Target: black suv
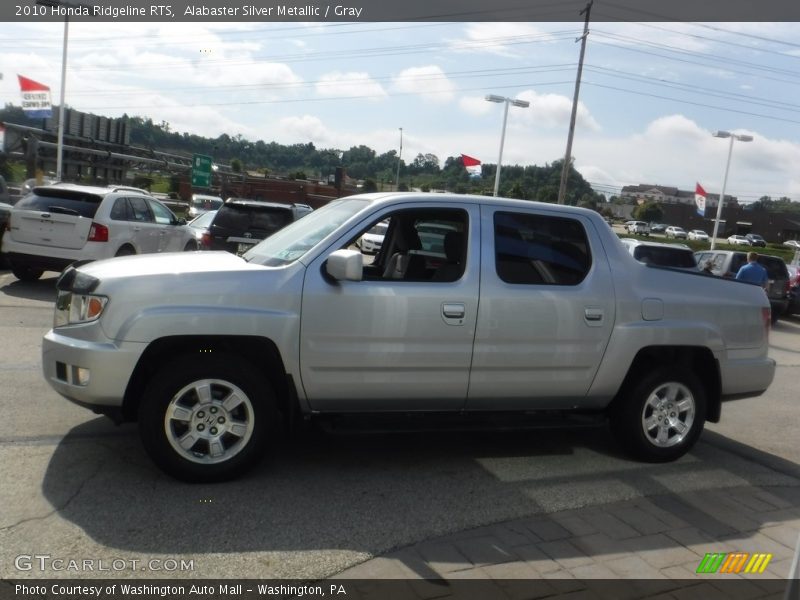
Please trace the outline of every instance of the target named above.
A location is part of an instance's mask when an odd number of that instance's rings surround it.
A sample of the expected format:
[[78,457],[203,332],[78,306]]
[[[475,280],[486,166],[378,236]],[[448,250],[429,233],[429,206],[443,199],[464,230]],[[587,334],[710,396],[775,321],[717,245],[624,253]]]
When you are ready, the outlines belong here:
[[761,235],[755,234],[750,233],[745,235],[745,238],[749,241],[751,246],[762,247],[766,247],[767,243],[765,239]]
[[218,210],[209,228],[209,250],[224,250],[240,255],[262,240],[289,224],[299,219],[313,210],[306,204],[285,204],[237,198],[229,198]]
[[[769,255],[759,254],[758,262],[766,268],[769,280],[766,292],[770,302],[773,323],[788,310],[790,298],[789,273],[784,261],[779,257]],[[714,275],[734,278],[741,267],[747,263],[747,252],[720,250],[713,251],[702,251],[694,254],[699,268],[703,269],[709,260],[711,264],[711,271]]]

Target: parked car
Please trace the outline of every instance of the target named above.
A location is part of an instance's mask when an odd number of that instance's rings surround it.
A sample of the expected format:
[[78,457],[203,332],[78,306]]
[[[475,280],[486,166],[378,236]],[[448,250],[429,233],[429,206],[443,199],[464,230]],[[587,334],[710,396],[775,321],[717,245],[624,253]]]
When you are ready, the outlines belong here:
[[648,223],[641,221],[632,221],[626,224],[626,229],[629,234],[636,235],[640,235],[649,236],[650,231],[650,227]]
[[7,183],[3,176],[0,175],[0,204],[11,205],[11,197]]
[[791,315],[796,314],[800,314],[800,266],[796,265],[786,265],[790,275],[789,284],[789,292],[790,294],[789,305],[785,314]]
[[189,219],[193,219],[201,215],[206,212],[219,210],[223,203],[223,199],[217,196],[198,194],[193,194],[189,204],[188,215]]
[[229,198],[218,210],[209,229],[209,250],[224,250],[237,254],[242,254],[259,242],[291,223],[299,219],[313,210],[306,204],[286,204],[238,198]]
[[199,250],[210,250],[210,227],[212,222],[216,215],[217,211],[213,210],[211,211],[207,211],[190,221],[187,225],[191,228],[194,233],[196,242]]
[[741,235],[732,235],[727,238],[727,243],[733,245],[747,245],[747,246],[751,245],[749,240],[745,236]]
[[38,279],[45,270],[60,271],[75,261],[95,260],[125,255],[188,250],[195,250],[197,246],[192,231],[165,206],[141,190],[123,186],[96,187],[71,184],[54,184],[35,188],[16,204],[11,211],[8,227],[2,241],[2,251],[6,253],[14,275],[19,279],[28,281]]
[[665,237],[669,238],[678,239],[687,239],[687,232],[683,228],[676,226],[668,226],[665,231]]
[[[769,299],[772,311],[772,319],[773,323],[786,312],[789,302],[789,274],[786,264],[780,257],[762,254],[758,254],[758,262],[766,268],[769,279],[766,292]],[[711,272],[715,275],[728,278],[734,278],[741,267],[747,263],[747,252],[729,250],[697,251],[695,257],[697,263],[702,268],[709,260],[711,264]]]
[[[0,248],[2,248],[2,240],[10,214],[13,206],[7,203],[0,203]],[[6,268],[7,264],[7,261],[4,253],[0,253],[0,268]]]
[[360,238],[355,244],[366,254],[375,254],[381,249],[388,226],[388,222],[380,222],[375,225]]
[[695,272],[699,271],[693,253],[689,246],[636,240],[631,238],[626,238],[621,240],[630,254],[640,262],[655,266],[678,268]]
[[[33,191],[34,188],[40,186],[51,185],[57,183],[55,179],[51,177],[42,176],[37,178],[30,178],[24,181],[20,189],[20,199]],[[15,204],[12,199],[12,204]]]
[[695,229],[688,232],[688,239],[698,241],[708,241],[709,237],[707,233],[702,230]]
[[746,240],[747,239],[751,246],[760,247],[766,247],[767,243],[765,239],[761,236],[757,234],[750,233],[745,235]]
[[667,227],[667,225],[662,223],[651,223],[650,226],[650,232],[653,233],[664,233]]
[[[776,362],[769,357],[769,305],[763,291],[751,285],[669,269],[640,268],[596,212],[569,206],[462,194],[383,193],[337,199],[271,235],[241,257],[221,252],[129,257],[120,261],[101,261],[70,268],[59,279],[53,329],[43,337],[42,372],[47,383],[66,398],[121,421],[137,421],[142,444],[156,465],[174,477],[194,481],[228,480],[253,467],[286,425],[300,419],[320,421],[377,413],[397,419],[426,414],[478,424],[524,424],[526,418],[592,414],[610,421],[612,433],[627,452],[644,461],[667,462],[683,456],[698,440],[707,421],[719,422],[725,399],[759,396],[772,384]],[[411,256],[423,256],[418,231],[424,222],[451,225],[444,238],[445,260],[434,270],[411,271]],[[369,265],[352,245],[377,222],[391,221],[381,251]],[[75,303],[94,307],[90,316],[72,308]]]
[[788,240],[782,243],[784,244],[782,245],[791,247],[795,249],[800,249],[800,241],[796,240]]

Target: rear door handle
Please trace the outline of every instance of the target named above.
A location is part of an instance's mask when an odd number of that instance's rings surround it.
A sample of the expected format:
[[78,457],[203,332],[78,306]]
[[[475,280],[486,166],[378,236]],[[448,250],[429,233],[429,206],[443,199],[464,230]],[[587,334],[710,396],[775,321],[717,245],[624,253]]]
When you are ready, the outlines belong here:
[[442,306],[442,313],[445,318],[452,319],[463,319],[465,316],[465,305],[460,303],[444,303]]
[[601,325],[604,317],[604,310],[601,308],[585,308],[584,313],[585,319],[588,324],[592,326],[597,326]]

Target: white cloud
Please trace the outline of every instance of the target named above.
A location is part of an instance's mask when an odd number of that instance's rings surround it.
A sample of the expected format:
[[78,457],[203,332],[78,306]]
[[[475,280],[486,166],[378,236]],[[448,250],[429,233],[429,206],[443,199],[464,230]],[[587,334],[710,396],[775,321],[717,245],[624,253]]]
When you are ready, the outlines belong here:
[[411,67],[400,72],[393,80],[393,87],[397,92],[417,94],[428,101],[438,103],[448,103],[454,98],[456,87],[447,77],[440,67],[433,65],[420,67]]
[[321,76],[315,87],[318,94],[324,97],[364,97],[369,100],[377,101],[387,97],[387,93],[381,85],[370,77],[368,73],[362,72],[351,72],[343,73],[336,71]]
[[[515,98],[528,101],[531,106],[526,108],[509,107],[509,127],[514,123],[520,123],[528,126],[547,129],[563,128],[569,124],[572,107],[572,100],[566,96],[555,94],[539,94],[532,90],[527,90],[513,96]],[[459,106],[467,114],[474,117],[484,116],[498,110],[498,105],[489,102],[482,96],[467,96],[459,99]],[[578,127],[594,132],[601,131],[600,126],[583,103],[579,101],[576,117],[576,123]]]
[[468,25],[465,30],[463,39],[455,40],[448,40],[450,50],[458,52],[483,53],[497,54],[503,56],[522,56],[521,44],[533,41],[549,41],[553,39],[551,35],[528,23],[474,23]]
[[482,116],[487,114],[493,110],[491,103],[487,102],[483,96],[468,96],[466,97],[462,97],[459,101],[460,108],[466,113],[472,116]]
[[293,140],[289,142],[282,143],[305,143],[309,141],[313,142],[317,147],[329,147],[332,145],[336,145],[338,137],[336,133],[325,125],[319,118],[309,115],[294,117],[289,117],[282,119],[278,122],[278,132],[272,132],[264,139],[276,139]]

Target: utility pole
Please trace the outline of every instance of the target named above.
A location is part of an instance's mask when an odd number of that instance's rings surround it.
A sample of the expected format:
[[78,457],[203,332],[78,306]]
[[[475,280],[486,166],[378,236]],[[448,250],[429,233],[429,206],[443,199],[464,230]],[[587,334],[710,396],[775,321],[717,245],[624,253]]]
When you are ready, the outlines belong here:
[[585,14],[585,19],[583,35],[579,38],[581,41],[581,47],[573,100],[568,138],[566,152],[561,177],[558,195],[558,204],[565,204],[567,181],[571,159],[572,144],[573,140],[580,87],[585,51],[587,37],[589,32],[588,28],[590,19],[590,14],[593,0],[589,0],[585,9],[578,14]]
[[402,154],[403,134],[403,128],[401,127],[399,128],[400,136],[400,142],[398,158],[396,176],[396,191],[399,191],[399,181],[401,161]]

